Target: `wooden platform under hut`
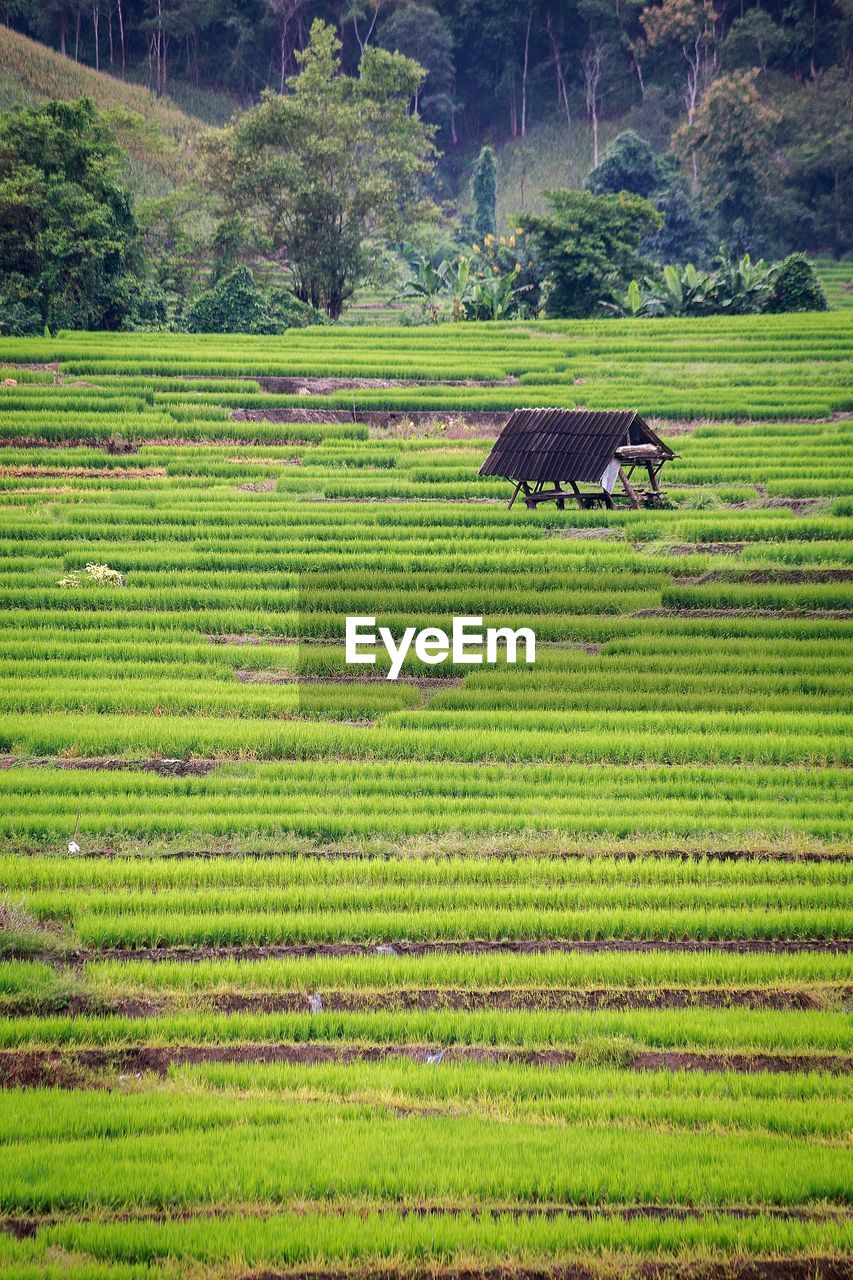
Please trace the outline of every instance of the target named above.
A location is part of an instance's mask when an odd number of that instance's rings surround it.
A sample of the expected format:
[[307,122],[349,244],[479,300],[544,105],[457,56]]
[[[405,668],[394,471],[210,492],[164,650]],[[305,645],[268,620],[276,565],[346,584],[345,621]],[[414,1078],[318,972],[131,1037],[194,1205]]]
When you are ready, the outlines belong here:
[[635,411],[599,411],[552,409],[518,409],[512,414],[479,472],[483,476],[502,476],[516,485],[508,506],[512,507],[520,493],[531,510],[542,502],[554,501],[559,509],[564,509],[566,499],[577,501],[579,507],[658,506],[661,502],[660,473],[665,463],[677,456]]

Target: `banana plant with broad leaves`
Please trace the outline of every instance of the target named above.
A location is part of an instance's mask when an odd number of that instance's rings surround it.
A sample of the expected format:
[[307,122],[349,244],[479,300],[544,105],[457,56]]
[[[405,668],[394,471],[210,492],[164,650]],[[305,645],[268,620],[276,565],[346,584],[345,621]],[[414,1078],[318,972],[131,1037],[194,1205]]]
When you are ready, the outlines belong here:
[[515,286],[521,272],[515,269],[502,274],[488,274],[475,278],[464,305],[466,319],[474,320],[499,320],[521,314],[523,305],[522,296],[531,286]]
[[664,267],[662,281],[658,282],[648,278],[645,282],[651,297],[662,309],[661,314],[679,316],[704,312],[709,309],[709,304],[714,288],[714,281],[711,273],[698,270],[691,262],[682,267],[668,265]]
[[718,313],[725,314],[743,314],[760,311],[771,290],[776,269],[762,260],[753,263],[747,253],[736,262],[722,250],[713,271],[700,270],[690,263],[683,266],[665,265],[660,279],[645,277],[642,286],[634,279],[624,295],[615,294],[613,300],[601,303],[605,309],[621,317],[680,316]]
[[408,299],[415,299],[421,303],[431,323],[438,323],[440,316],[441,298],[448,288],[449,263],[443,259],[437,267],[427,256],[419,255],[410,262],[414,277],[404,285],[401,296]]
[[524,313],[523,295],[532,286],[517,284],[520,273],[518,268],[505,272],[494,271],[478,272],[472,259],[464,254],[452,260],[443,259],[437,267],[425,256],[415,257],[410,264],[414,275],[402,290],[402,297],[419,299],[432,323],[437,323],[441,315],[442,300],[447,296],[450,300],[450,316],[453,321],[474,320],[499,320]]
[[625,294],[614,294],[613,300],[601,302],[604,309],[620,317],[637,318],[666,315],[665,308],[649,292],[643,292],[637,280],[632,280]]
[[470,294],[471,285],[472,267],[471,259],[462,255],[453,262],[446,261],[441,265],[446,268],[445,275],[445,286],[451,297],[451,317],[453,321],[459,321],[465,319],[467,314],[466,309]]
[[777,268],[776,264],[767,264],[762,258],[753,264],[748,253],[735,261],[722,249],[717,260],[719,265],[713,274],[715,283],[714,296],[715,310],[730,314],[746,314],[761,310],[771,291]]

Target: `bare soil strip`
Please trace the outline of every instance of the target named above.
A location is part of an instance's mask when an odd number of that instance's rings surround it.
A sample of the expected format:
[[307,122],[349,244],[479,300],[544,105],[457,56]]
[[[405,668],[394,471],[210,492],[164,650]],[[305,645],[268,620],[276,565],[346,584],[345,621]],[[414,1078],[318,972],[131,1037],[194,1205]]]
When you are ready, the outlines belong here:
[[[234,674],[238,682],[248,684],[302,685],[317,684],[323,685],[332,684],[341,685],[388,684],[387,675],[302,675],[291,672],[279,672],[250,669],[237,669]],[[462,683],[462,677],[424,677],[398,676],[395,683],[399,685],[410,685],[418,688],[422,691],[437,691],[443,688],[454,687]]]
[[679,576],[674,578],[674,582],[683,585],[699,585],[712,582],[728,582],[736,584],[759,584],[778,583],[783,584],[846,582],[853,581],[853,570],[828,568],[814,570],[784,569],[752,570],[744,573],[733,570],[712,570],[698,576]]
[[[437,1051],[433,1044],[276,1043],[258,1044],[139,1046],[116,1048],[13,1049],[0,1051],[0,1088],[37,1087],[112,1087],[113,1081],[95,1078],[97,1073],[135,1076],[150,1073],[166,1078],[170,1067],[214,1063],[267,1065],[281,1063],[308,1065],[328,1063],[380,1062],[401,1057],[423,1063]],[[853,1056],[817,1052],[810,1054],[756,1052],[732,1053],[642,1050],[619,1062],[621,1068],[637,1071],[681,1071],[757,1073],[796,1073],[816,1071],[847,1075],[853,1072]],[[444,1048],[444,1062],[506,1063],[542,1067],[568,1066],[579,1060],[575,1050],[504,1048],[456,1044]]]
[[408,389],[422,387],[450,386],[476,389],[519,385],[518,377],[510,375],[502,379],[481,380],[475,379],[439,380],[419,379],[390,379],[363,377],[326,377],[266,376],[248,377],[242,380],[258,383],[265,392],[273,394],[293,394],[324,395],[343,390],[366,389]]
[[[739,1206],[696,1206],[645,1204],[629,1205],[556,1203],[550,1202],[520,1204],[511,1202],[469,1206],[435,1203],[389,1205],[382,1202],[369,1206],[369,1211],[383,1216],[420,1219],[468,1216],[477,1219],[508,1217],[516,1219],[606,1219],[627,1221],[646,1220],[700,1221],[709,1216],[730,1218],[735,1221],[747,1221],[762,1218],[808,1222],[845,1222],[852,1213],[847,1207],[823,1205],[819,1207]],[[197,1205],[184,1209],[93,1210],[62,1214],[54,1213],[9,1215],[0,1218],[0,1231],[18,1240],[34,1238],[40,1229],[63,1223],[120,1223],[163,1224],[173,1222],[214,1220],[235,1215],[253,1219],[270,1220],[293,1211],[289,1205],[249,1204],[236,1207],[227,1205]],[[300,1211],[317,1213],[324,1218],[342,1216],[356,1209],[364,1213],[365,1205],[347,1202],[324,1202],[312,1205],[302,1201]]]
[[131,771],[151,772],[166,776],[206,776],[222,763],[220,759],[168,758],[158,757],[136,760],[113,757],[34,757],[28,758],[5,755],[0,757],[0,770],[7,770],[16,766],[54,768],[64,770],[80,770]]
[[546,529],[545,533],[547,537],[555,537],[576,540],[596,540],[613,539],[619,531],[615,528],[607,527],[584,528],[574,528]]
[[[704,849],[606,847],[600,854],[618,861],[630,861],[640,856],[662,860],[733,862],[823,863],[850,860],[847,855],[813,850],[799,851],[763,849]],[[368,859],[377,854],[366,847],[281,845],[258,849],[236,848],[226,840],[215,847],[184,848],[166,845],[156,846],[156,857],[165,860],[207,860],[239,856],[245,860],[310,859],[329,861],[344,859]],[[503,856],[508,852],[494,847],[451,846],[441,849],[381,848],[380,856],[398,856],[408,861],[428,855],[438,858],[449,858],[463,853],[468,857],[485,859]],[[778,951],[791,950],[846,951],[847,941],[832,938],[815,940],[745,939],[739,950]],[[589,847],[563,849],[546,847],[509,851],[510,855],[535,860],[579,861],[598,851]],[[103,858],[145,856],[145,841],[140,844],[118,834],[115,843],[87,847],[82,857]],[[181,761],[176,775],[201,776],[212,767],[235,762],[237,758],[212,761]],[[594,940],[594,948],[614,949],[613,943],[625,942],[628,949],[636,949],[637,939]],[[32,844],[24,847],[29,854],[55,850],[55,845]],[[658,940],[647,940],[653,949],[669,949],[672,939]],[[692,940],[686,942],[705,943],[710,950],[730,940]],[[101,768],[100,762],[86,767]],[[579,950],[581,940],[571,946]]]
[[377,427],[398,427],[410,424],[416,428],[431,423],[446,423],[451,420],[462,428],[476,427],[480,435],[495,434],[505,425],[510,415],[510,411],[443,410],[353,410],[315,409],[297,406],[288,408],[248,409],[233,409],[230,418],[236,421],[258,421],[288,424],[311,423],[363,423]]
[[[809,497],[790,498],[782,497],[767,498],[765,486],[755,484],[755,488],[760,495],[757,499],[736,503],[727,504],[728,509],[735,510],[770,509],[781,509],[786,508],[798,515],[826,506],[827,498]],[[692,488],[697,486],[684,486]]]
[[[737,556],[741,554],[746,544],[742,542],[722,543],[687,543],[674,545],[666,549],[665,554],[674,555],[726,555]],[[644,544],[635,544],[635,549],[642,550]]]
[[822,1256],[786,1258],[737,1257],[713,1260],[641,1261],[611,1256],[606,1261],[576,1262],[549,1266],[532,1263],[479,1266],[470,1262],[463,1267],[417,1267],[383,1264],[381,1268],[359,1268],[356,1273],[351,1269],[305,1268],[282,1270],[266,1268],[235,1274],[234,1280],[353,1280],[354,1273],[360,1280],[612,1280],[615,1276],[628,1280],[711,1280],[850,1280],[850,1259]]
[[242,645],[256,646],[261,645],[292,645],[303,643],[294,638],[274,635],[265,636],[251,633],[224,633],[212,633],[207,635],[206,639],[215,644]]
[[850,620],[853,616],[853,610],[794,610],[790,609],[760,610],[725,608],[697,609],[656,607],[636,611],[626,616],[637,618],[660,617],[695,619],[700,618],[762,618],[824,620]]
[[375,954],[421,955],[439,954],[517,953],[526,954],[543,953],[682,952],[750,954],[754,953],[785,954],[805,952],[839,954],[853,954],[853,939],[835,939],[819,941],[797,939],[791,940],[665,940],[609,939],[603,940],[516,939],[495,941],[467,940],[394,941],[379,944],[347,942],[328,943],[233,945],[190,947],[158,947],[82,949],[65,953],[65,959],[80,963],[93,959],[197,962],[201,960],[234,958],[248,960],[271,958],[326,957],[351,957]]
[[122,478],[128,479],[164,478],[168,474],[165,467],[110,468],[15,466],[2,466],[0,470],[0,476],[11,478],[61,478],[106,479]]
[[[632,1009],[743,1008],[753,1010],[820,1010],[853,996],[853,986],[826,984],[818,988],[628,988],[578,988],[476,989],[454,988],[261,992],[192,992],[192,1010],[222,1013],[274,1013],[311,1011],[311,1002],[321,998],[323,1012],[359,1012],[435,1010],[460,1011],[500,1010],[563,1011],[628,1010]],[[158,1000],[144,995],[112,998],[70,997],[66,1006],[50,1010],[71,1016],[110,1015],[137,1018],[156,1017],[184,1009],[186,1004],[168,995]],[[34,999],[4,1000],[0,1010],[5,1017],[30,1017],[44,1011],[44,1006]]]

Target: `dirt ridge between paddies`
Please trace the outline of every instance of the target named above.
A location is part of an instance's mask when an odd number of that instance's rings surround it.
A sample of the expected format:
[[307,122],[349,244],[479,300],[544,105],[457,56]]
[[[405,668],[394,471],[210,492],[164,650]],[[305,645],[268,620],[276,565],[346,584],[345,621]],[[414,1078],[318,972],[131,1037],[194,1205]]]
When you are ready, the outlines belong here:
[[[97,1077],[97,1073],[117,1073],[128,1077],[150,1074],[166,1077],[171,1067],[210,1063],[301,1064],[376,1062],[402,1058],[424,1063],[436,1050],[429,1044],[274,1044],[135,1046],[130,1048],[18,1049],[0,1051],[0,1088],[57,1087],[61,1088],[110,1087],[119,1082]],[[820,1071],[841,1075],[853,1074],[853,1057],[829,1053],[707,1052],[641,1050],[627,1056],[622,1068],[631,1071],[699,1071],[711,1073],[798,1073]],[[455,1044],[444,1049],[443,1059],[449,1062],[506,1063],[528,1066],[567,1066],[579,1060],[575,1050],[499,1048]]]
[[299,1267],[285,1270],[266,1267],[233,1272],[233,1280],[353,1280],[355,1275],[360,1280],[411,1280],[615,1280],[672,1280],[675,1275],[681,1280],[850,1280],[849,1259],[837,1257],[803,1256],[796,1258],[765,1258],[737,1257],[715,1260],[678,1260],[677,1265],[670,1260],[658,1262],[637,1261],[635,1256],[619,1258],[613,1255],[606,1261],[577,1261],[547,1266],[528,1262],[498,1266],[477,1266],[474,1262],[463,1267],[417,1268],[384,1264],[379,1268],[340,1269]]
[[[321,999],[324,1012],[370,1012],[386,1010],[436,1010],[459,1011],[494,1010],[599,1010],[721,1008],[742,1008],[752,1010],[820,1010],[838,1006],[853,995],[853,985],[825,983],[818,985],[785,988],[763,987],[670,987],[624,988],[601,986],[593,988],[405,988],[367,991],[339,990],[271,992],[193,992],[189,1004],[193,1010],[223,1013],[310,1012],[312,1000]],[[141,993],[107,996],[72,995],[60,1009],[52,1005],[51,1012],[62,1012],[68,1016],[112,1015],[147,1018],[187,1009],[187,1000],[167,993],[156,998]],[[44,1003],[37,998],[21,997],[0,1001],[0,1015],[7,1017],[31,1017],[44,1011]]]
[[[538,1218],[553,1220],[560,1218],[592,1219],[700,1221],[707,1216],[730,1218],[734,1221],[748,1221],[761,1218],[809,1222],[845,1223],[853,1216],[853,1208],[831,1204],[810,1206],[744,1205],[704,1207],[700,1205],[654,1204],[595,1205],[545,1202],[529,1204],[508,1202],[482,1203],[474,1206],[442,1202],[392,1204],[368,1201],[308,1202],[300,1199],[297,1209],[303,1213],[318,1213],[326,1217],[340,1216],[354,1211],[406,1218],[428,1218],[465,1215],[476,1219],[510,1217],[520,1220]],[[0,1218],[0,1232],[20,1240],[33,1238],[40,1229],[62,1223],[149,1224],[212,1220],[231,1217],[238,1211],[241,1216],[262,1220],[271,1219],[292,1211],[292,1206],[285,1204],[247,1203],[236,1210],[234,1205],[196,1205],[184,1208],[79,1211],[68,1214],[51,1213],[11,1214]]]
[[58,941],[56,950],[7,952],[5,956],[67,966],[83,965],[90,960],[138,960],[156,963],[182,962],[190,964],[207,960],[235,958],[245,961],[277,958],[324,957],[334,958],[382,954],[379,947],[390,948],[398,955],[517,953],[521,954],[627,952],[641,953],[674,952],[751,954],[853,953],[853,939],[805,940],[648,940],[644,939],[578,940],[549,939],[543,940],[516,939],[496,941],[463,940],[403,941],[380,943],[330,943],[211,945],[199,947],[148,947],[62,948]]

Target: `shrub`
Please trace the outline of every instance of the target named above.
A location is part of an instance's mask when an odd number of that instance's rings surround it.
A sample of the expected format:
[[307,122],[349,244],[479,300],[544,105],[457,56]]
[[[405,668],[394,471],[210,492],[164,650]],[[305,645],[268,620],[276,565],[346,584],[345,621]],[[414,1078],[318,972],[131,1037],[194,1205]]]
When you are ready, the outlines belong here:
[[773,287],[764,309],[769,312],[825,311],[827,307],[826,297],[815,270],[804,254],[796,253],[788,256],[779,266],[774,279]]
[[211,288],[200,294],[188,308],[185,321],[186,328],[193,333],[252,333],[259,334],[273,332],[272,323],[263,293],[256,285],[250,271],[241,265],[226,275]]
[[543,215],[526,215],[519,218],[520,227],[527,233],[543,265],[545,276],[545,310],[549,317],[583,318],[592,315],[599,309],[602,296],[629,282],[633,274],[647,265],[639,246],[644,236],[662,225],[663,219],[650,201],[638,196],[625,194],[596,196],[587,191],[558,190],[544,193],[551,211]]
[[287,288],[277,288],[266,294],[256,283],[247,267],[239,266],[197,297],[187,310],[184,326],[191,333],[224,333],[279,334],[291,327],[299,327],[324,321],[324,317],[311,306],[300,301]]
[[587,189],[595,195],[616,194],[622,191],[648,198],[664,184],[667,167],[645,139],[641,138],[631,129],[620,133],[606,148],[600,164],[589,175],[586,182]]

